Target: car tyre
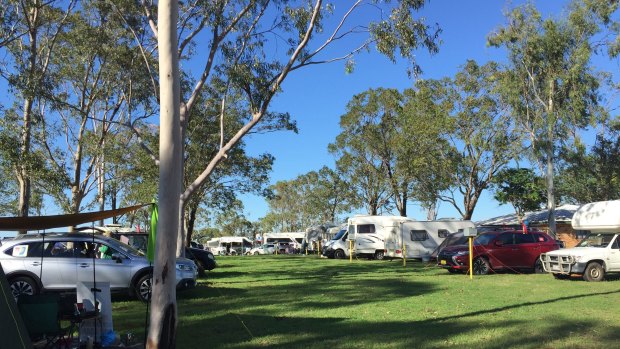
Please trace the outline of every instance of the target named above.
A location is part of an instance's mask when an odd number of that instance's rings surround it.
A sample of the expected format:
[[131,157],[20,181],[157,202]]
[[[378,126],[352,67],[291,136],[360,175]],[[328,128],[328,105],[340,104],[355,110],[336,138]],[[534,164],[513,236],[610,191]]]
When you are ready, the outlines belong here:
[[587,266],[584,272],[583,277],[585,281],[594,282],[602,281],[604,279],[605,273],[605,272],[601,264],[597,262],[590,262]]
[[252,254],[256,256],[260,254],[258,253],[260,252],[256,251]]
[[197,260],[194,260],[195,263],[198,271],[198,275],[201,277],[204,277],[206,274],[205,270],[206,270],[203,262],[196,259]]
[[135,286],[135,292],[136,296],[140,301],[144,302],[148,302],[151,298],[152,286],[152,274],[148,273],[139,278]]
[[337,259],[343,259],[345,256],[344,251],[340,249],[339,249],[334,252],[334,258]]
[[490,271],[490,266],[488,262],[485,258],[479,257],[473,261],[473,274],[480,275],[487,275]]
[[534,273],[538,274],[542,274],[546,272],[545,271],[543,267],[542,263],[540,259],[537,259],[534,266]]
[[374,259],[377,260],[383,260],[385,256],[384,251],[376,251],[374,255]]
[[10,284],[10,288],[13,295],[15,299],[22,295],[35,295],[39,293],[39,289],[37,284],[32,278],[25,276],[15,277],[15,278],[11,279]]

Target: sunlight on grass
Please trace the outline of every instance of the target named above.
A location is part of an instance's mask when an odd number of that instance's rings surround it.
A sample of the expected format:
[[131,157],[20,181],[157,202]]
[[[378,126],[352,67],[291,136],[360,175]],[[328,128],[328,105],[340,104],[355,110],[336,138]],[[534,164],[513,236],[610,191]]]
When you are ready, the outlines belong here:
[[[579,280],[555,280],[549,275],[525,274],[498,274],[476,277],[471,281],[467,275],[452,275],[432,264],[410,261],[404,269],[401,261],[331,260],[310,256],[281,256],[264,256],[218,257],[219,266],[202,279],[196,289],[178,293],[179,322],[177,340],[178,348],[254,348],[258,347],[295,348],[474,348],[614,348],[620,339],[620,305],[620,280],[590,284]],[[114,326],[143,337],[145,306],[136,301],[114,302]]]

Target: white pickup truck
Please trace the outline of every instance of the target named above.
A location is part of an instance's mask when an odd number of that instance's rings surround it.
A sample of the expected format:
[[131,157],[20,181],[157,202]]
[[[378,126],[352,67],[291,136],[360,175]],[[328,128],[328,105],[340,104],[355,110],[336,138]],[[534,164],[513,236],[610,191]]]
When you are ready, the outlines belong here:
[[600,281],[604,279],[606,274],[612,272],[620,272],[620,200],[590,203],[583,206],[574,214],[572,221],[573,230],[590,230],[589,234],[574,248],[562,249],[541,254],[540,258],[545,271],[551,273],[558,279],[566,278],[573,274],[581,274],[586,281]]

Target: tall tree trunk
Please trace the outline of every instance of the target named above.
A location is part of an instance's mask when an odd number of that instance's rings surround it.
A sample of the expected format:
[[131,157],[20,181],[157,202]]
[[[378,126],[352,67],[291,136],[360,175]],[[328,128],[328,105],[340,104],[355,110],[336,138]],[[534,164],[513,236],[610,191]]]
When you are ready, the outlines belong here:
[[553,148],[553,144],[549,143],[547,147],[546,154],[546,176],[547,194],[548,222],[549,230],[554,239],[557,235],[556,234],[555,204],[554,185],[553,172],[554,174],[554,164],[553,157],[554,153]]
[[426,215],[427,220],[436,220],[437,216],[437,201],[434,201],[427,206],[426,209],[427,217]]
[[[105,208],[105,154],[105,141],[103,141],[102,146],[102,150],[100,155],[96,171],[97,171],[98,196],[99,210],[104,212]],[[102,226],[105,224],[103,219],[99,221],[99,225]]]
[[175,254],[179,224],[180,195],[182,179],[179,159],[182,155],[180,133],[180,89],[177,36],[178,2],[173,0],[161,0],[158,9],[158,34],[160,97],[160,129],[159,168],[160,172],[159,193],[159,218],[157,230],[156,247],[151,304],[152,309],[147,340],[147,348],[176,348],[177,311],[175,281]]

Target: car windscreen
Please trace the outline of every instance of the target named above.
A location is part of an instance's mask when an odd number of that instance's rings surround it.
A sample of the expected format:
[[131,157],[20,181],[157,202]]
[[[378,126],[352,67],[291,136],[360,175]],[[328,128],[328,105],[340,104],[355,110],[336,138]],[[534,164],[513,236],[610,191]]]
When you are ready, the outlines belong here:
[[125,254],[128,254],[136,256],[143,256],[146,254],[145,253],[126,244],[122,242],[115,239],[109,238],[111,239],[106,239],[104,242],[109,245],[121,252]]
[[348,231],[345,229],[343,229],[339,231],[332,239],[333,240],[338,240],[342,238],[342,236]]
[[575,247],[594,247],[603,248],[607,247],[612,240],[615,235],[611,233],[590,233]]

